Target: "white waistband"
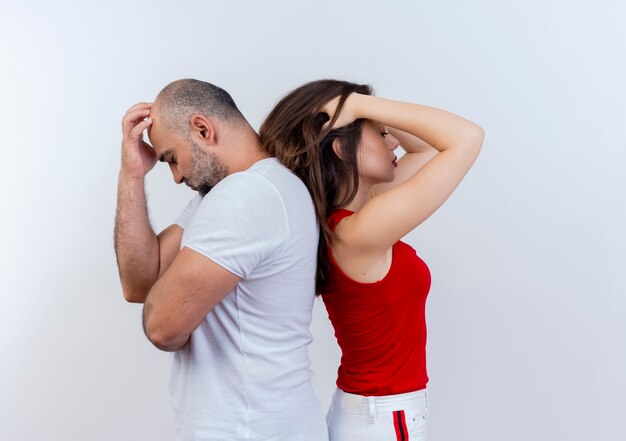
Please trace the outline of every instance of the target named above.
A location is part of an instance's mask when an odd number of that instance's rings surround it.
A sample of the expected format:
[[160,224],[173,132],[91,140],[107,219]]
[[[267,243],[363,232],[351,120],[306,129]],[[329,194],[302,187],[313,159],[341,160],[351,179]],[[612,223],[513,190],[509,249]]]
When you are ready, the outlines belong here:
[[426,388],[418,391],[400,394],[384,396],[363,396],[345,392],[338,388],[335,393],[335,398],[345,412],[356,414],[368,414],[375,410],[377,412],[390,412],[402,409],[409,405],[427,405],[427,397]]

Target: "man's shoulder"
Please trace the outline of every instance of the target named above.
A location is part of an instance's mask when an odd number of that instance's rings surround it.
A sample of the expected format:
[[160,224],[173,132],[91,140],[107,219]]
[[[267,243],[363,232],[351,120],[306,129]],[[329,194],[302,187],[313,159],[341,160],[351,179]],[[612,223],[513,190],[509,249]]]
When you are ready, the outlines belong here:
[[234,173],[227,176],[218,183],[211,192],[217,191],[222,192],[227,191],[241,193],[252,196],[261,194],[269,191],[276,192],[275,175],[264,171],[255,170],[251,168],[243,171]]
[[259,210],[269,210],[284,209],[283,202],[283,196],[278,183],[275,174],[262,169],[260,170],[253,166],[249,169],[231,174],[223,179],[207,194],[202,202],[202,206],[222,206],[227,207],[232,210],[246,210],[250,209]]
[[297,176],[275,158],[272,157],[259,161],[246,170],[232,174],[223,179],[215,188],[221,187],[232,188],[245,188],[249,194],[257,194],[269,191],[275,191],[279,197],[286,191],[290,192],[300,187],[304,190],[304,185]]
[[242,173],[256,174],[264,177],[271,182],[277,180],[295,178],[295,175],[276,158],[275,157],[271,157],[258,161]]
[[285,166],[276,158],[272,157],[262,161],[261,160],[262,166],[258,167],[250,167],[249,172],[257,173],[263,176],[277,188],[281,193],[288,194],[296,194],[303,197],[309,194],[306,187],[300,178],[293,173],[290,169]]

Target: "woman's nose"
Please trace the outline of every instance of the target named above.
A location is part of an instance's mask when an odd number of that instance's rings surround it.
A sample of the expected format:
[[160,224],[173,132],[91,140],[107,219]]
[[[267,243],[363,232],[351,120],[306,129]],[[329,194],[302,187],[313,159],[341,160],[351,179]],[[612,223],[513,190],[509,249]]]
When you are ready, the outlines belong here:
[[391,134],[387,136],[388,141],[390,145],[390,149],[393,150],[395,150],[400,145],[399,140],[392,135]]

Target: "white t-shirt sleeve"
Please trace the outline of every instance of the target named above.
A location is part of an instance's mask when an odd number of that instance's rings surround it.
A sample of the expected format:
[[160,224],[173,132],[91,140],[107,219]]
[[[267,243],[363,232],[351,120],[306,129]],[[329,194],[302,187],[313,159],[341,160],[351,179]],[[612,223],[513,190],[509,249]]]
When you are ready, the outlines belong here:
[[175,224],[179,225],[181,228],[186,229],[195,211],[202,201],[203,197],[198,194],[189,202],[185,208],[181,213],[175,220]]
[[204,197],[188,225],[188,233],[182,245],[201,253],[232,273],[242,278],[247,278],[256,267],[278,256],[286,245],[289,234],[286,210],[280,194],[274,185],[263,176],[254,172],[243,172],[231,175],[225,178]]

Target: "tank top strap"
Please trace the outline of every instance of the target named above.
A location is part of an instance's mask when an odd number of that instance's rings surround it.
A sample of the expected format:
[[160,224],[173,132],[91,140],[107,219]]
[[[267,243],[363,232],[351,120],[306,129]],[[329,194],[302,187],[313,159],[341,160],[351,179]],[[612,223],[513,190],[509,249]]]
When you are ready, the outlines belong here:
[[354,214],[354,212],[346,209],[338,209],[331,214],[328,218],[327,223],[331,230],[334,231],[339,222],[350,215]]

